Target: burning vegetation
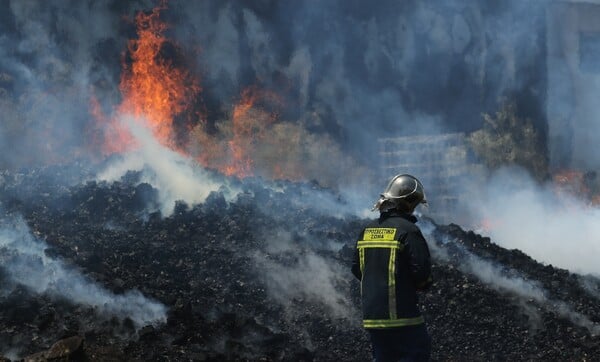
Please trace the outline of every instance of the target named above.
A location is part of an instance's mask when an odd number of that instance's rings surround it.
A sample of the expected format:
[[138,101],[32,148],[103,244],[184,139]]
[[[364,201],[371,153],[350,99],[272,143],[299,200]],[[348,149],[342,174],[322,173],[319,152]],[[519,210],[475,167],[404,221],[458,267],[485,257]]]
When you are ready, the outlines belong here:
[[[177,117],[191,117],[194,104],[201,90],[198,80],[184,68],[173,63],[166,49],[174,48],[177,53],[176,46],[166,38],[164,34],[168,27],[166,23],[160,19],[160,11],[166,8],[166,0],[162,5],[152,10],[150,14],[139,12],[135,19],[138,38],[130,41],[128,45],[128,55],[131,59],[130,63],[125,61],[119,87],[121,91],[123,99],[118,108],[116,118],[130,115],[146,124],[160,143],[171,148],[177,148],[175,129],[175,121]],[[188,119],[187,125],[192,121]]]
[[[100,124],[104,134],[101,149],[104,154],[122,153],[135,147],[135,140],[123,122],[124,118],[131,117],[138,123],[149,129],[161,144],[197,161],[201,166],[216,170],[226,175],[239,177],[260,176],[272,179],[288,179],[292,180],[317,179],[324,185],[335,186],[338,173],[358,174],[361,170],[328,136],[309,133],[301,123],[294,123],[281,119],[282,110],[286,107],[285,100],[273,91],[260,89],[258,85],[245,88],[226,113],[224,119],[208,121],[198,105],[202,103],[202,90],[199,77],[171,59],[178,50],[177,44],[164,35],[169,26],[161,19],[161,12],[166,9],[167,3],[163,2],[149,13],[139,13],[135,19],[137,38],[129,41],[127,56],[123,62],[123,68],[119,88],[123,99],[110,117],[103,114],[96,99],[92,97],[90,111]],[[327,169],[322,164],[321,154],[328,154],[333,159],[342,161]]]
[[160,12],[166,8],[166,0],[160,6],[155,8],[148,14],[141,12],[137,14],[135,21],[138,39],[129,40],[127,57],[123,61],[123,69],[119,87],[122,98],[121,103],[116,109],[110,120],[103,115],[96,100],[92,99],[91,112],[102,125],[104,132],[102,151],[107,154],[124,152],[134,147],[134,139],[121,121],[123,117],[131,117],[137,122],[150,129],[160,143],[172,149],[183,150],[177,141],[175,129],[175,122],[178,117],[188,118],[185,124],[190,127],[193,107],[201,90],[198,80],[184,68],[175,64],[164,49],[177,48],[174,44],[168,40],[164,34],[168,27],[166,23],[160,19]]

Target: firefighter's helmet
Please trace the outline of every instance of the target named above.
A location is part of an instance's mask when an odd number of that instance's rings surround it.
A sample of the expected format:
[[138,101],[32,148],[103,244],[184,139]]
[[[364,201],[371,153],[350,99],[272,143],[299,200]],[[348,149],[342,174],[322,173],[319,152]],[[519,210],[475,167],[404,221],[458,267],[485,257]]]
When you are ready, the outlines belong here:
[[382,212],[395,208],[407,213],[412,213],[418,204],[427,204],[427,202],[423,186],[419,180],[411,175],[405,174],[401,174],[393,177],[384,191],[380,196],[379,200],[374,204],[372,211],[378,210]]

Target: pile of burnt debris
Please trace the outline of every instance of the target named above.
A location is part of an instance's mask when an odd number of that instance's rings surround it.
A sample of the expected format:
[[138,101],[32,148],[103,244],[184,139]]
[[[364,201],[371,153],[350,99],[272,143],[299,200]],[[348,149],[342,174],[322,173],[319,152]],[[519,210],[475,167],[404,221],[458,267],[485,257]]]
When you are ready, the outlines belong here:
[[[241,192],[228,200],[222,192],[213,192],[202,204],[194,205],[178,202],[169,216],[158,211],[158,189],[141,181],[134,171],[118,182],[75,182],[84,171],[57,167],[24,172],[4,172],[0,174],[1,221],[21,216],[49,259],[58,259],[116,295],[134,290],[167,306],[166,320],[139,326],[128,316],[113,315],[93,306],[77,303],[57,293],[39,293],[14,280],[11,269],[2,265],[3,254],[16,252],[0,247],[0,359],[51,360],[223,360],[364,361],[370,359],[370,344],[360,324],[359,286],[349,270],[354,242],[365,220],[343,214],[343,199],[339,198],[339,213],[334,206],[325,212],[317,200],[338,197],[313,183],[276,182],[267,184],[258,179],[236,181]],[[433,251],[435,285],[421,297],[423,310],[433,341],[434,360],[585,360],[600,355],[600,346],[596,322],[600,322],[599,283],[595,278],[584,277],[537,262],[517,250],[507,250],[478,235],[454,225],[439,226],[424,218],[421,223]]]

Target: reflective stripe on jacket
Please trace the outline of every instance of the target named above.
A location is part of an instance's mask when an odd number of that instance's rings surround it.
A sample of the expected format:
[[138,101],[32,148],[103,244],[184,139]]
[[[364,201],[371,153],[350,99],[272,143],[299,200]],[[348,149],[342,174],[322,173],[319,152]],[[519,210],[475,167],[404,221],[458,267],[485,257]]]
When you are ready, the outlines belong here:
[[379,219],[372,222],[362,231],[357,242],[352,270],[355,275],[361,282],[361,290],[363,314],[363,324],[365,328],[394,328],[425,323],[417,305],[417,290],[426,288],[431,282],[431,273],[430,255],[426,242],[419,229],[415,224],[416,220],[414,216],[396,213],[383,213]]

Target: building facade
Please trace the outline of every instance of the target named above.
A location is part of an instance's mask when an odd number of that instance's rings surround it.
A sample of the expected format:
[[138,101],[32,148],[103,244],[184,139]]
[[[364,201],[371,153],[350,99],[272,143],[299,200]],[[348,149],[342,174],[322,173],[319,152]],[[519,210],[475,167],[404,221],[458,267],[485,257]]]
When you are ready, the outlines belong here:
[[438,222],[442,223],[461,222],[460,208],[461,196],[464,192],[464,187],[471,182],[476,183],[482,182],[484,177],[484,168],[475,158],[464,133],[450,133],[446,134],[383,138],[379,140],[383,174],[407,173],[416,176],[424,185],[429,206],[424,213],[432,217]]

